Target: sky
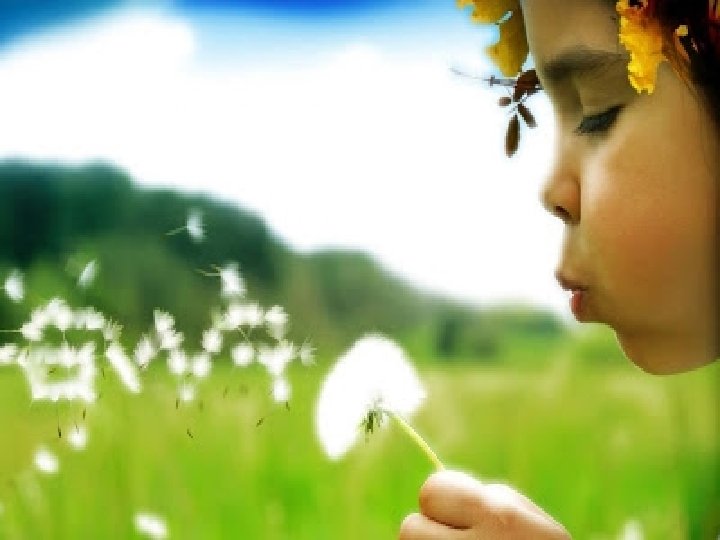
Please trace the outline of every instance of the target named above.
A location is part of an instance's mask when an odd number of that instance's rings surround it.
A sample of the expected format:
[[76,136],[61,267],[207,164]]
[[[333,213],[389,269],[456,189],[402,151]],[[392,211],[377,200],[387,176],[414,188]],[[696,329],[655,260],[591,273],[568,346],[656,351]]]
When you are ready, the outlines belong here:
[[552,276],[562,236],[562,225],[543,210],[537,194],[551,161],[553,130],[549,104],[542,94],[530,101],[540,127],[523,132],[520,152],[511,160],[504,155],[504,131],[508,117],[496,103],[504,91],[453,73],[451,67],[482,77],[495,73],[482,51],[492,41],[494,29],[476,26],[449,0],[242,0],[68,1],[62,10],[42,8],[50,0],[38,0],[0,16],[0,158],[20,157],[75,165],[99,159],[116,164],[145,186],[165,186],[228,200],[259,214],[282,241],[302,252],[331,247],[367,250],[386,268],[422,288],[482,306],[509,301],[541,305],[569,317],[567,294],[561,291]]

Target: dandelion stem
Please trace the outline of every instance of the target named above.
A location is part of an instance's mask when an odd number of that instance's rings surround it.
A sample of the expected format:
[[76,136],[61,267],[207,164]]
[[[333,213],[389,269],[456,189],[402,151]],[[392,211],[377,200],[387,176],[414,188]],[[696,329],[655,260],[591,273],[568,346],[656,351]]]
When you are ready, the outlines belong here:
[[183,231],[187,228],[186,226],[182,226],[165,233],[166,236],[172,236],[178,234]]
[[431,462],[435,466],[436,470],[444,470],[444,465],[423,438],[419,435],[415,429],[411,426],[399,415],[391,411],[385,410],[384,412],[394,419],[400,427],[417,445]]

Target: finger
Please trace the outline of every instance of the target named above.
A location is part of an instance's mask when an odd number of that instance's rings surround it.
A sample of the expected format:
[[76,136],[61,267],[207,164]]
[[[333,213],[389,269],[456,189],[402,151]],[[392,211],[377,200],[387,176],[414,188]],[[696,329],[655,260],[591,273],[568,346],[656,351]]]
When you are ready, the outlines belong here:
[[487,484],[483,486],[490,499],[496,501],[496,506],[507,505],[513,504],[529,513],[533,513],[538,514],[546,519],[554,521],[554,518],[547,513],[526,496],[504,484]]
[[421,488],[419,498],[420,510],[426,517],[443,524],[457,528],[471,528],[477,520],[479,508],[482,504],[482,484],[468,475],[455,471],[440,471],[430,476]]
[[472,531],[468,529],[457,529],[432,520],[423,515],[418,513],[414,513],[407,516],[402,523],[399,535],[399,540],[472,540]]

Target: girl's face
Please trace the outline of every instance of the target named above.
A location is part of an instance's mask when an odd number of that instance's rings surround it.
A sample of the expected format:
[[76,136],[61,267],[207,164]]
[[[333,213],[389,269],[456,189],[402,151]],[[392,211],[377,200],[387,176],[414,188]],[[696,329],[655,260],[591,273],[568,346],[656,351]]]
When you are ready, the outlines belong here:
[[619,43],[617,15],[608,1],[524,0],[523,7],[529,44],[540,80],[554,108],[556,128],[554,163],[542,195],[544,206],[565,223],[564,245],[557,272],[561,285],[573,291],[571,305],[578,320],[604,322],[613,328],[626,355],[645,370],[655,373],[679,372],[711,361],[718,355],[716,236],[717,189],[720,176],[720,136],[707,111],[666,61],[660,65],[654,94],[638,94],[628,83],[626,49]]

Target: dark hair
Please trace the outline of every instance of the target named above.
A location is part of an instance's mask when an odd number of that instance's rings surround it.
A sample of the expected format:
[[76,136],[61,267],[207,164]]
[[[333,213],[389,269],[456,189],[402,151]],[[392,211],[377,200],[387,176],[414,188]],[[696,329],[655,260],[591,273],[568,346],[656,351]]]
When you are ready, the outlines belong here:
[[[711,14],[717,14],[717,5],[720,0],[656,0],[656,15],[664,29],[668,39],[674,39],[674,31],[680,25],[685,24],[690,32],[687,36],[680,38],[683,47],[689,58],[688,72],[691,80],[706,99],[711,108],[711,112],[717,126],[720,127],[720,18]],[[677,63],[684,60],[676,58],[672,62]]]

